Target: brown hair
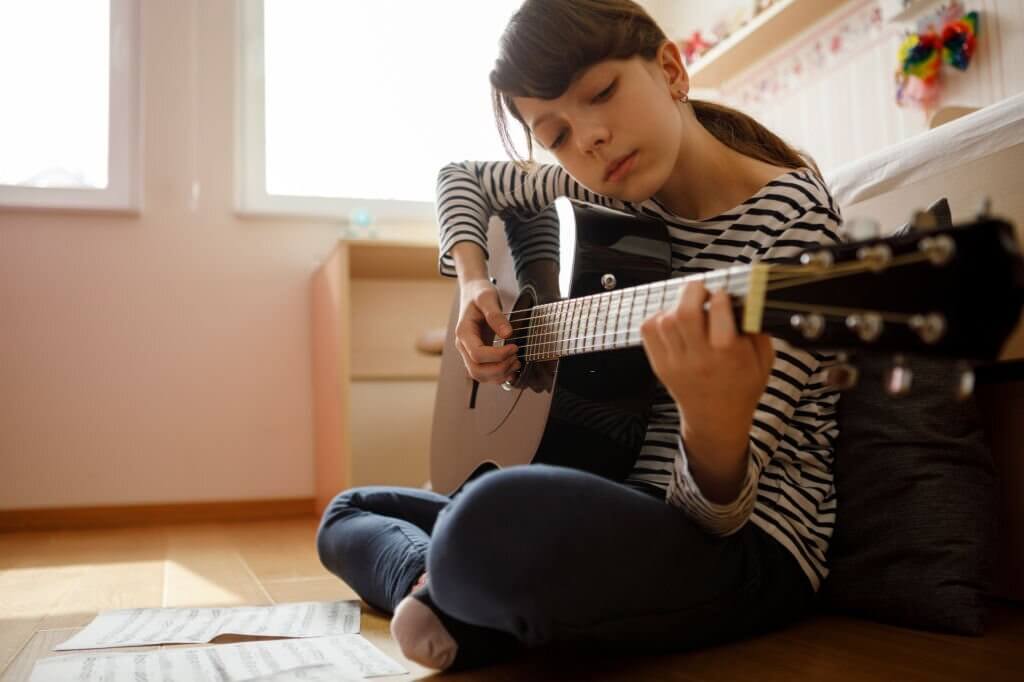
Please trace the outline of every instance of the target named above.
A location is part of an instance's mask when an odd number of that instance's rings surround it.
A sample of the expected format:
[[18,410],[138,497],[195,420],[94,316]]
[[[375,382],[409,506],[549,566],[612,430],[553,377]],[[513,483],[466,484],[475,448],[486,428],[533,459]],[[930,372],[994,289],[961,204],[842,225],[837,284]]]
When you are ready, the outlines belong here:
[[[526,0],[511,18],[499,42],[499,54],[490,76],[494,113],[500,137],[507,152],[520,166],[533,162],[533,144],[529,129],[512,100],[513,96],[552,99],[560,96],[590,66],[607,59],[627,59],[637,56],[653,61],[667,36],[643,8],[631,0]],[[690,99],[696,118],[718,140],[740,153],[768,163],[791,168],[810,166],[820,177],[820,171],[809,156],[797,151],[750,116],[724,105]],[[516,152],[507,127],[506,109],[520,122],[526,134],[529,159],[523,160]]]

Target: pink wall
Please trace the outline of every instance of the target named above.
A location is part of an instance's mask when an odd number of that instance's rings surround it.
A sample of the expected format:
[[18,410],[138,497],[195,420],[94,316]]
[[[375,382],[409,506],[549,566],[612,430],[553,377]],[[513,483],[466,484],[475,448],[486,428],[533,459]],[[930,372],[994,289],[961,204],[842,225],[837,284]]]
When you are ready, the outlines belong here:
[[[339,228],[324,221],[239,218],[233,214],[235,3],[228,0],[193,0],[141,3],[141,52],[144,208],[139,216],[0,209],[0,509],[304,497],[313,495],[309,293],[310,275],[335,244]],[[201,185],[198,207],[189,209],[193,176]]]

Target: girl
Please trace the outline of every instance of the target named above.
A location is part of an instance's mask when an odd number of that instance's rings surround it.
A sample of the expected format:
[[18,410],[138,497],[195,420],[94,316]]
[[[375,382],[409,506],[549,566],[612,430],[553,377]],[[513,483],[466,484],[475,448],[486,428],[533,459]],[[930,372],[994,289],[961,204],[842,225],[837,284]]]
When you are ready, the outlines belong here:
[[[643,346],[660,384],[642,451],[631,474],[623,484],[569,468],[533,465],[485,473],[452,497],[410,488],[363,487],[341,493],[324,512],[317,539],[321,561],[374,607],[393,613],[391,632],[408,658],[435,669],[461,668],[495,660],[519,649],[555,643],[666,651],[702,646],[775,628],[806,615],[827,572],[826,553],[836,517],[832,462],[837,394],[823,380],[830,357],[797,349],[765,335],[741,335],[735,328],[728,296],[695,283],[684,286],[677,308],[649,317],[641,327]],[[516,370],[515,344],[497,348],[483,342],[489,329],[507,338],[510,330],[487,274],[485,233],[489,217],[527,218],[561,195],[658,218],[669,226],[675,276],[693,275],[731,264],[791,258],[810,246],[838,241],[841,217],[815,166],[754,120],[730,108],[688,99],[689,81],[678,49],[643,9],[629,0],[526,0],[506,28],[491,79],[498,130],[514,162],[457,162],[440,170],[438,193],[442,274],[459,278],[462,308],[455,336],[469,375],[481,381],[503,382]],[[530,162],[519,161],[506,130],[506,109],[526,131]],[[559,165],[538,166],[531,161],[534,142],[553,152]]]

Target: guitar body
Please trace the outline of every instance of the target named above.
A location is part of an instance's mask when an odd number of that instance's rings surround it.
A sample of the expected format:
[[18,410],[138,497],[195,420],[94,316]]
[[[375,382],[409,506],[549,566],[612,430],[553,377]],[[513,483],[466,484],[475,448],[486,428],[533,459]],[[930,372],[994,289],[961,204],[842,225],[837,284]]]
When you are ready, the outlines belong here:
[[[541,463],[571,467],[617,480],[625,479],[633,467],[644,440],[656,381],[642,348],[636,347],[525,363],[519,379],[510,387],[471,380],[453,340],[459,313],[459,298],[456,294],[448,327],[435,405],[431,450],[431,483],[434,490],[452,495],[468,481],[489,470],[522,464]],[[541,303],[605,292],[612,274],[615,289],[664,280],[671,276],[671,249],[664,223],[631,216],[624,222],[621,213],[598,206],[572,202],[572,216],[555,216],[553,206],[528,222],[506,221],[506,230],[492,227],[488,239],[489,267],[506,314]],[[556,263],[552,253],[557,242],[559,255]],[[534,257],[547,245],[545,258]]]

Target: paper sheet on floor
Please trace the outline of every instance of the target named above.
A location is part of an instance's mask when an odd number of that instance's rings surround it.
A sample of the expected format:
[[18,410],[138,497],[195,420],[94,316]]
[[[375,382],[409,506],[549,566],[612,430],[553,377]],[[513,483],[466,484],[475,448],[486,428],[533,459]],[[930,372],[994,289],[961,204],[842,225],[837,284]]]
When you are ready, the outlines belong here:
[[149,645],[167,643],[205,643],[222,634],[292,637],[311,637],[360,633],[360,610],[358,601],[336,601],[332,602],[301,602],[264,606],[213,608],[137,608],[101,612],[88,626],[63,643],[55,647],[54,651]]
[[[68,680],[79,682],[243,682],[279,674],[266,679],[276,682],[323,679],[325,672],[310,666],[332,666],[330,679],[342,682],[380,676],[407,674],[407,670],[359,634],[347,634],[338,636],[247,642],[199,647],[164,648],[143,652],[92,652],[51,657],[37,660],[29,682],[54,682]],[[282,673],[292,673],[290,678]]]
[[289,670],[284,670],[274,673],[244,680],[245,682],[344,682],[352,678],[346,676],[344,670],[333,664],[322,664],[318,665],[306,666]]

